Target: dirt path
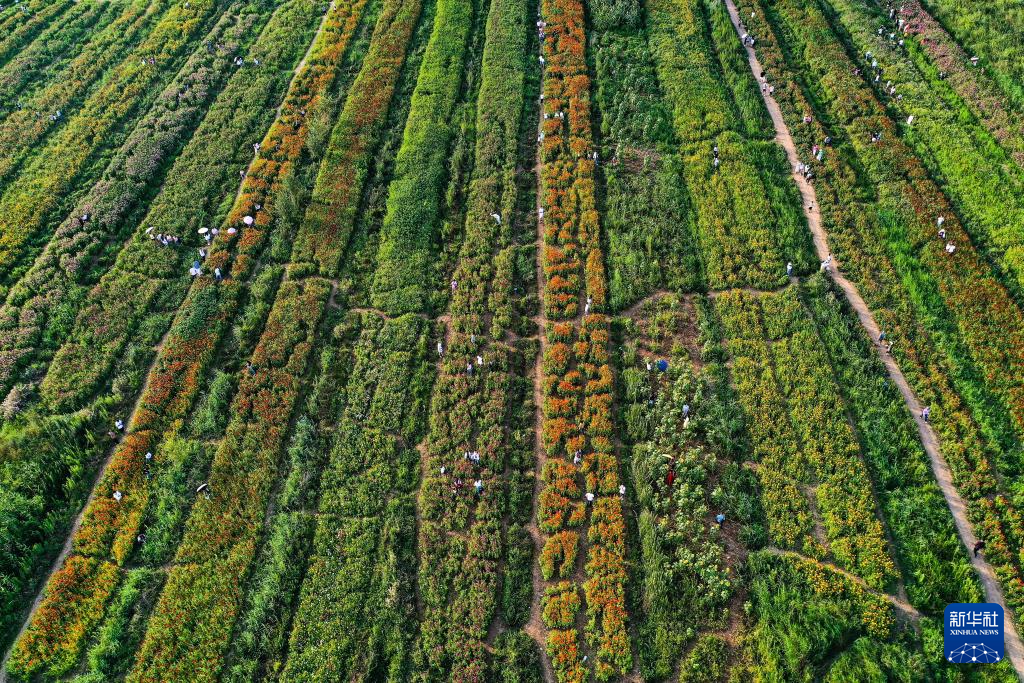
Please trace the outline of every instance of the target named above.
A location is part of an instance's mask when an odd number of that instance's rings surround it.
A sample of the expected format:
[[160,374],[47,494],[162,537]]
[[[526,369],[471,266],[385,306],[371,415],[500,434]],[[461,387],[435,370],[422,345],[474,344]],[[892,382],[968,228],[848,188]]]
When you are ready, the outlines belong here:
[[915,622],[919,621],[923,616],[918,610],[901,597],[879,591],[869,586],[863,579],[832,563],[819,561],[796,552],[770,547],[760,551],[778,556],[794,558],[806,562],[820,565],[843,576],[847,579],[857,584],[871,594],[878,597],[883,598],[889,602],[906,617]]
[[[967,518],[966,506],[953,483],[950,470],[940,452],[938,440],[930,425],[921,416],[921,406],[896,362],[890,355],[878,350],[890,378],[898,388],[914,420],[923,445],[929,457],[935,478],[952,513],[959,536],[969,550],[978,541]],[[824,261],[830,254],[826,233],[821,223],[821,218],[814,188],[803,176],[794,172],[793,176],[801,194],[804,206],[812,207],[807,213],[808,222],[818,256]],[[871,339],[878,339],[880,328],[854,285],[841,274],[840,263],[833,261],[833,279],[839,286]],[[772,119],[777,135],[776,139],[785,151],[791,167],[795,167],[799,160],[795,146],[778,105],[768,93],[762,92],[762,96]],[[971,555],[971,562],[982,584],[987,601],[1000,604],[1009,613],[1000,586],[990,565],[982,558]],[[1005,650],[1020,680],[1024,681],[1024,647],[1011,619],[1005,621]],[[725,0],[733,25],[739,35],[743,33],[738,12],[733,0]],[[755,76],[763,71],[753,47],[745,46],[748,62]]]

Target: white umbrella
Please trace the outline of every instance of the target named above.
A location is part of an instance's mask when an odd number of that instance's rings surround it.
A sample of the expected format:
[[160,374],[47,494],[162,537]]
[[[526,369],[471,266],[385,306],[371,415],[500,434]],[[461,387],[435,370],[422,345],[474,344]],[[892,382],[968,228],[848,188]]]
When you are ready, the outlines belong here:
[[254,222],[254,218],[248,215],[243,218],[243,223],[247,225],[247,226],[251,226]]
[[227,232],[229,235],[233,235],[237,233],[237,229],[233,227],[232,227],[228,229]]
[[208,233],[209,229],[205,227],[198,229],[198,234],[199,234],[203,235]]

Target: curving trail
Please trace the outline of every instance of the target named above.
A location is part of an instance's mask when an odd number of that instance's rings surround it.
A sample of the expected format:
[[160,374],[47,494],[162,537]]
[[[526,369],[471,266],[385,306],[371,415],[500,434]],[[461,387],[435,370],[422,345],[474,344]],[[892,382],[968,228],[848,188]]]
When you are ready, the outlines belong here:
[[[940,452],[938,440],[930,425],[921,416],[922,407],[896,362],[890,355],[878,350],[890,378],[898,388],[914,420],[922,443],[928,455],[934,475],[952,514],[961,540],[968,549],[972,549],[977,540],[967,516],[966,506],[953,483],[950,470]],[[814,188],[802,175],[794,172],[793,177],[799,189],[804,205],[809,207],[807,218],[817,254],[823,260],[829,257],[828,236],[821,224],[821,218]],[[854,284],[842,275],[838,262],[834,261],[832,278],[841,289],[871,339],[878,339],[880,328]],[[791,167],[794,168],[799,161],[795,145],[778,105],[768,93],[762,91],[762,97],[770,115],[777,134],[776,139],[785,151]],[[1000,604],[1005,612],[1009,613],[998,581],[990,565],[981,557],[971,555],[971,562],[982,584],[987,601]],[[1012,620],[1007,619],[1005,625],[1005,653],[1010,659],[1019,679],[1024,682],[1024,647]],[[734,0],[724,0],[734,27],[740,36],[744,32]],[[744,46],[751,69],[755,76],[763,71],[753,47]]]

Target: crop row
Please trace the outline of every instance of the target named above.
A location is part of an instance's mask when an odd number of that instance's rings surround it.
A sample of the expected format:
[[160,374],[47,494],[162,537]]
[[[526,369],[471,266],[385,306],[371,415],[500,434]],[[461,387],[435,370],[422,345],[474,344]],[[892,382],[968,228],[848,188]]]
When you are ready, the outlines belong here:
[[[196,248],[206,244],[196,232],[201,227],[212,228],[235,216],[238,220],[221,226],[241,228],[237,239],[222,230],[202,267],[208,275],[216,266],[227,272],[227,257],[221,255],[236,244],[243,254],[264,244],[273,213],[269,210],[255,212],[255,203],[263,203],[244,188],[248,186],[269,195],[288,166],[281,167],[275,155],[285,162],[295,150],[281,148],[277,138],[305,137],[303,109],[312,113],[303,100],[316,94],[309,71],[304,70],[294,88],[302,102],[286,102],[279,116],[275,113],[289,83],[293,67],[308,44],[321,10],[307,0],[281,7],[247,57],[260,62],[260,66],[249,65],[237,70],[174,164],[157,196],[113,265],[84,299],[67,341],[56,354],[41,385],[41,396],[52,409],[63,410],[81,405],[100,388],[135,334],[165,329],[189,288],[188,266],[196,259]],[[245,206],[233,202],[237,179],[253,157],[252,141],[262,139],[259,158],[269,159],[267,178],[254,167],[247,172],[241,193]],[[157,233],[177,235],[183,240],[179,247],[165,247],[150,237]],[[244,214],[257,216],[253,226],[239,225]],[[286,15],[292,15],[292,29],[285,28]]]
[[[194,53],[128,137],[95,185],[84,195],[54,231],[52,239],[25,275],[13,286],[0,312],[0,393],[5,393],[16,381],[42,367],[71,331],[70,327],[89,283],[94,281],[111,260],[108,245],[122,242],[146,197],[167,176],[168,160],[176,158],[222,89],[233,69],[231,63],[236,51],[247,48],[248,34],[258,35],[265,18],[242,6],[240,19],[224,16],[206,38],[225,47],[222,51],[199,50]],[[91,215],[88,221],[79,220],[86,214]]]
[[[963,102],[933,73],[930,78],[918,70],[910,56],[887,33],[878,37],[875,27],[881,23],[891,31],[898,31],[898,24],[885,23],[885,15],[867,6],[842,0],[829,0],[848,42],[858,54],[871,53],[872,57],[858,60],[858,67],[871,72],[871,62],[878,62],[879,80],[873,83],[878,96],[888,100],[889,107],[903,117],[913,117],[914,123],[904,129],[905,138],[921,158],[933,161],[944,190],[956,207],[973,242],[981,247],[1008,277],[1011,291],[1021,292],[1024,284],[1024,201],[1024,169],[1016,165],[994,138],[975,120]],[[883,87],[890,82],[889,92]]]
[[[768,451],[768,460],[759,462],[758,475],[764,489],[764,502],[770,526],[790,523],[775,517],[775,510],[781,511],[794,502],[777,494],[813,485],[813,492],[796,494],[806,502],[805,494],[813,496],[827,546],[812,554],[831,553],[840,565],[857,574],[873,587],[881,589],[898,575],[888,550],[856,439],[843,411],[839,394],[814,334],[801,319],[799,303],[791,289],[783,294],[757,298],[738,291],[716,298],[716,307],[723,319],[728,348],[734,359],[733,373],[743,405],[751,423],[761,422],[760,405],[776,407],[776,417],[786,414],[791,428],[782,434],[775,434],[775,444],[791,452]],[[785,482],[780,492],[775,485],[777,478]],[[782,536],[792,541],[792,533]]]
[[[543,305],[547,318],[542,368],[542,447],[546,453],[537,524],[546,535],[540,559],[543,579],[565,581],[548,587],[544,598],[549,655],[560,681],[585,681],[589,671],[581,650],[581,616],[595,674],[600,681],[624,674],[632,668],[632,651],[627,629],[625,539],[618,459],[612,437],[613,375],[609,357],[610,320],[600,312],[608,303],[595,190],[596,156],[591,119],[590,81],[587,68],[584,6],[578,0],[544,0],[541,10],[546,36],[541,47],[544,61],[540,160],[544,282]],[[548,603],[566,601],[565,608],[553,613]]]
[[414,314],[387,320],[369,312],[356,317],[352,333],[356,335],[348,379],[343,388],[345,405],[323,475],[313,548],[294,618],[282,680],[294,681],[340,680],[379,673],[395,680],[407,680],[415,620],[415,493],[419,475],[419,454],[413,445],[423,432],[433,372],[430,361],[432,329]]
[[[523,429],[526,388],[524,355],[504,340],[510,322],[503,303],[513,297],[517,195],[516,170],[523,111],[527,51],[530,47],[527,6],[525,0],[493,0],[489,10],[477,112],[477,139],[464,237],[453,279],[457,282],[449,308],[450,323],[431,403],[429,432],[419,503],[419,594],[424,608],[418,646],[425,667],[458,680],[480,680],[487,674],[487,634],[500,605],[505,623],[511,628],[523,625],[529,613],[529,559],[523,525],[527,522],[533,485],[526,475],[533,467],[530,433]],[[483,362],[470,375],[466,370],[479,357]],[[481,481],[482,491],[476,492],[474,482]]]
[[292,254],[293,270],[298,273],[314,268],[324,276],[335,277],[341,265],[341,259],[358,219],[361,194],[370,174],[374,153],[387,120],[391,103],[422,6],[421,2],[387,2],[373,35],[363,66],[351,87],[343,108],[333,127],[305,217],[297,232]]
[[430,283],[435,281],[432,255],[440,203],[449,161],[448,154],[454,132],[453,115],[463,79],[463,64],[473,20],[474,4],[468,0],[447,0],[439,3],[435,28],[427,47],[395,166],[395,175],[389,187],[387,210],[381,230],[377,268],[371,290],[373,306],[392,314],[424,311],[429,305]]
[[[122,565],[136,541],[151,492],[151,481],[141,474],[144,453],[155,452],[155,465],[160,466],[159,447],[166,433],[177,430],[194,402],[206,371],[242,296],[242,279],[230,279],[218,287],[209,276],[195,281],[159,354],[125,440],[116,450],[74,539],[74,551],[88,557],[109,558]],[[267,144],[265,154],[272,149],[299,152],[309,131],[300,112],[322,97],[331,79],[320,75],[338,71],[341,55],[336,52],[334,62],[317,62],[315,58],[322,52],[334,52],[336,42],[348,43],[361,4],[337,6],[327,18],[322,35],[307,65],[293,81],[290,95],[266,137],[280,140],[280,146]],[[42,652],[54,657],[66,650],[77,651],[95,618],[79,600],[64,606],[58,623],[52,625],[41,608],[18,647],[25,664],[13,668],[35,671],[48,664],[33,660]],[[295,63],[305,47],[294,28],[303,16],[308,27],[317,17],[315,5],[299,1],[278,11],[254,48],[266,57],[269,48],[290,50],[290,55],[278,57],[285,64]],[[110,587],[96,583],[94,576],[75,574],[64,566],[53,578],[50,585],[69,584],[81,596],[101,596],[101,605]],[[265,175],[258,181],[265,194],[241,193],[249,202],[261,197],[269,214],[282,179]],[[230,84],[213,109],[224,106],[224,116],[233,115],[237,107]],[[223,238],[216,245],[223,260],[233,251],[231,242]],[[43,606],[60,603],[52,588],[48,588]],[[287,166],[287,157],[276,157],[275,169]],[[245,88],[236,88],[238,98],[249,94]],[[112,498],[115,490],[123,494],[120,503]],[[279,31],[286,31],[292,40],[283,40]],[[259,82],[265,88],[273,88],[273,83]]]
[[[638,9],[617,20],[610,17],[597,25],[593,41],[596,82],[595,100],[601,116],[601,150],[604,191],[603,227],[607,237],[607,257],[610,309],[621,310],[659,289],[690,290],[700,287],[703,276],[694,238],[690,205],[669,110],[663,100],[648,43],[639,21],[639,1],[622,5]],[[604,3],[588,3],[588,11],[595,15],[601,13]]]
[[35,92],[49,84],[51,80],[83,52],[89,41],[82,38],[93,32],[100,32],[120,16],[118,8],[108,4],[77,3],[73,15],[53,24],[40,34],[38,39],[19,51],[17,57],[5,64],[0,71],[0,121],[15,110],[24,96]]
[[1019,6],[1011,0],[995,0],[981,4],[975,4],[945,0],[925,0],[924,5],[938,21],[949,30],[966,51],[981,58],[981,65],[997,82],[1006,94],[1018,107],[1024,107],[1024,67],[1021,62],[1016,41],[1007,37],[1020,35],[1024,25]]
[[[768,72],[778,74],[776,97],[804,153],[809,155],[811,146],[831,134],[839,141],[834,154],[826,155],[816,188],[824,220],[835,243],[833,247],[892,340],[898,340],[893,352],[921,400],[932,408],[932,423],[940,438],[942,450],[961,495],[970,502],[969,514],[980,536],[994,549],[989,558],[996,567],[1012,605],[1020,605],[1024,591],[1015,557],[1008,544],[1011,518],[986,500],[998,487],[996,469],[1017,469],[1002,452],[1013,447],[1007,414],[994,404],[981,372],[973,369],[964,344],[957,339],[955,326],[940,323],[945,316],[939,289],[912,251],[906,230],[915,217],[889,200],[924,185],[928,199],[913,195],[908,207],[926,215],[945,204],[883,118],[873,118],[869,128],[863,121],[845,141],[846,128],[825,130],[816,117],[810,126],[801,125],[806,112],[815,112],[810,99],[798,86],[777,42],[782,35],[790,46],[785,54],[829,69],[829,92],[845,93],[838,98],[814,94],[840,114],[852,107],[878,107],[869,92],[863,94],[861,82],[853,73],[845,52],[832,36],[824,17],[811,6],[794,7],[788,1],[777,4],[768,22],[760,6],[742,2],[742,15],[755,14],[749,23],[759,33],[758,52]],[[874,154],[891,149],[884,159],[873,158],[868,170],[887,191],[877,196],[888,204],[864,203],[871,195],[859,184],[852,155],[866,150]],[[976,288],[975,296],[996,311],[1013,310],[1007,302],[987,298],[983,288]],[[870,143],[869,131],[884,131],[880,142]],[[940,271],[945,278],[953,278],[949,264]],[[1013,335],[1016,328],[1005,327],[1002,333]],[[976,348],[978,338],[964,332]],[[931,216],[920,222],[935,226]],[[905,170],[899,175],[891,174],[897,167]],[[931,237],[935,228],[922,228]],[[895,209],[878,214],[883,206]]]
[[1,284],[8,285],[25,270],[24,258],[29,247],[41,238],[40,233],[75,182],[79,181],[96,152],[112,141],[119,127],[137,113],[141,103],[154,94],[154,86],[169,78],[180,65],[183,55],[191,52],[212,21],[223,9],[223,3],[212,0],[196,0],[187,6],[183,4],[172,6],[136,48],[137,52],[156,61],[152,62],[133,56],[125,60],[108,75],[104,83],[49,141],[44,151],[37,152],[12,183],[6,187],[0,200],[0,267],[6,275]]
[[[762,521],[753,513],[757,507],[733,503],[744,499],[745,480],[753,476],[730,461],[715,433],[722,416],[734,411],[727,397],[728,383],[714,371],[699,372],[685,353],[664,353],[665,344],[655,344],[653,350],[636,341],[645,328],[668,330],[669,344],[676,344],[681,325],[666,322],[669,315],[677,314],[683,323],[688,314],[669,299],[668,306],[642,310],[643,321],[626,321],[622,334],[624,341],[620,395],[625,433],[631,440],[630,469],[634,508],[637,514],[636,583],[640,610],[635,614],[640,671],[648,681],[670,677],[684,650],[698,632],[723,627],[727,604],[737,588],[739,578],[727,562],[722,528],[712,522],[716,513],[725,513],[730,524],[741,524],[740,540],[747,539]],[[644,370],[645,363],[666,356],[670,366],[664,376]]]
[[[686,142],[681,153],[683,177],[695,211],[694,231],[705,266],[707,286],[714,289],[748,285],[766,289],[781,286],[785,282],[787,262],[792,262],[796,273],[811,271],[814,262],[798,196],[785,179],[788,166],[781,151],[771,143],[743,136],[760,131],[762,125],[747,122],[735,103],[737,95],[723,81],[720,68],[728,68],[737,93],[748,92],[743,85],[752,79],[748,69],[732,60],[719,64],[709,32],[708,16],[714,17],[717,30],[722,30],[720,14],[706,14],[701,0],[658,0],[649,6],[652,53],[667,100],[673,108],[676,137]],[[758,111],[748,104],[742,111]]]
[[[808,54],[808,67],[821,77],[824,97],[837,121],[844,126],[868,177],[879,186],[879,206],[891,211],[889,233],[904,232],[917,258],[933,279],[950,318],[955,320],[974,360],[983,369],[987,383],[1002,396],[1015,423],[1024,426],[1024,379],[1019,368],[1024,368],[1024,317],[976,250],[946,197],[929,177],[925,167],[898,135],[898,130],[868,86],[866,76],[854,76],[854,66],[820,9],[801,2],[798,6],[805,16],[797,20],[789,11],[797,7],[789,0],[778,7],[781,15],[804,26],[812,20],[823,21],[812,53]],[[938,217],[943,216],[946,240],[938,238]],[[872,144],[871,133],[882,133],[880,141]],[[947,242],[954,244],[955,252],[951,254],[944,249]]]
[[976,68],[969,60],[969,56],[938,21],[927,12],[919,0],[908,0],[901,4],[899,14],[894,17],[895,21],[903,20],[908,50],[930,82],[934,83],[937,76],[964,101],[978,120],[1012,156],[1019,166],[1024,166],[1024,124],[1017,113],[1021,110],[1021,103],[1008,102],[995,80],[983,69]]
[[160,600],[155,607],[134,668],[126,681],[215,681],[241,605],[244,580],[254,559],[289,422],[297,401],[331,288],[328,282],[314,278],[283,283],[251,362],[256,371],[242,376],[225,437],[214,458],[208,480],[208,493],[197,498]]
[[54,22],[63,19],[64,13],[75,6],[72,0],[62,0],[58,2],[47,2],[47,0],[35,0],[30,2],[18,3],[11,3],[0,22],[0,35],[4,36],[0,41],[0,65],[4,65],[43,30]]
[[[101,182],[82,200],[77,210],[58,230],[54,239],[26,277],[14,289],[9,303],[0,309],[0,354],[5,372],[0,373],[0,391],[5,390],[16,369],[21,376],[36,371],[33,365],[21,370],[18,364],[43,363],[60,337],[59,327],[68,323],[67,312],[84,293],[83,279],[89,274],[88,262],[102,263],[97,253],[104,243],[119,232],[124,217],[151,182],[159,180],[145,174],[135,175],[129,171],[156,149],[173,154],[206,109],[225,79],[230,58],[226,55],[218,59],[201,50],[186,65],[187,76],[170,84],[171,102],[181,87],[191,86],[196,94],[180,100],[177,107],[156,106],[148,125],[139,125]],[[51,473],[48,477],[16,475],[9,470],[0,484],[0,493],[9,503],[8,511],[23,522],[4,526],[1,543],[9,549],[8,565],[0,561],[5,610],[13,619],[29,592],[24,582],[37,574],[56,544],[43,539],[52,538],[54,528],[62,528],[78,501],[79,491],[92,470],[84,466],[106,446],[105,440],[84,439],[85,432],[106,430],[102,416],[109,401],[102,401],[82,417],[69,420],[76,437],[66,440],[63,416],[41,422],[30,416],[25,424],[11,428],[12,446],[23,452],[10,463],[16,469]],[[238,24],[225,21],[215,36],[233,46],[245,31],[259,27],[258,16],[250,15]],[[95,211],[98,220],[82,223],[76,219],[85,211]],[[23,392],[16,388],[10,400],[17,404],[24,400]],[[56,455],[61,467],[54,469],[52,464]],[[40,554],[30,548],[46,548]]]
[[802,284],[799,294],[813,321],[822,347],[814,353],[823,363],[822,351],[831,366],[861,444],[862,449],[905,582],[909,601],[925,613],[938,614],[949,603],[982,601],[980,585],[972,576],[967,556],[941,493],[933,478],[927,456],[920,444],[916,429],[895,386],[887,379],[885,370],[853,313],[841,305],[841,295],[826,277],[816,276]]
[[[104,109],[98,108],[93,86],[102,88],[112,81],[117,82],[119,73],[131,59],[138,66],[138,53],[132,54],[134,48],[144,49],[147,33],[155,28],[170,7],[170,1],[147,6],[141,3],[129,3],[117,19],[104,29],[91,33],[85,50],[53,81],[37,93],[19,102],[19,108],[0,123],[0,184],[10,184],[12,174],[44,144],[46,136],[62,129],[66,120],[69,127],[81,126],[83,122],[76,120],[80,108],[84,116],[94,116]],[[80,127],[77,134],[84,134]]]

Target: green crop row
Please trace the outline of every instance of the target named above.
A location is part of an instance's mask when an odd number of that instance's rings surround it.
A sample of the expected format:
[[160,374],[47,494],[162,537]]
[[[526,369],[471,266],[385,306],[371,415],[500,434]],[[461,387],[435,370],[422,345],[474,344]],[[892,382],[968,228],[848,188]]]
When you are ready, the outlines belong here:
[[[133,548],[152,495],[150,480],[144,476],[144,452],[156,452],[154,467],[162,468],[161,446],[166,432],[176,432],[195,401],[204,375],[242,298],[244,278],[227,280],[219,286],[208,276],[199,278],[189,292],[148,379],[146,388],[129,428],[130,434],[115,452],[73,542],[76,552],[93,557],[111,558],[123,565]],[[296,76],[280,116],[266,135],[260,174],[253,173],[246,185],[256,184],[258,190],[244,189],[238,202],[262,201],[269,215],[282,185],[279,171],[298,162],[285,155],[302,153],[310,130],[300,112],[326,97],[332,78],[326,76],[340,69],[344,47],[354,32],[361,3],[337,6],[328,16],[306,68]],[[81,611],[90,604],[77,602],[65,608],[55,631],[40,610],[17,648],[30,652],[47,652],[51,658],[77,652],[92,627],[67,629],[66,624],[85,619]],[[286,30],[291,37],[289,65],[298,60],[305,47],[294,30],[298,18],[305,17],[309,28],[318,17],[318,5],[300,0],[276,12],[256,48],[284,47],[279,30]],[[62,600],[52,587],[58,582],[73,586],[78,596],[109,596],[109,586],[98,582],[96,572],[71,571],[66,564],[53,578],[42,606]],[[235,251],[236,242],[225,237],[213,245],[210,259],[216,259],[226,268],[228,259]],[[249,249],[249,256],[266,238],[258,227],[253,229],[249,241],[236,246]],[[237,103],[223,95],[213,107],[223,106],[231,114]],[[224,95],[246,96],[248,90],[229,86]],[[122,491],[122,501],[114,501],[113,491]],[[44,661],[32,665],[32,671],[49,665]]]
[[50,2],[46,0],[34,0],[24,3],[11,3],[0,22],[0,33],[3,37],[0,41],[0,66],[5,65],[27,44],[35,38],[40,32],[53,23],[62,19],[65,13],[75,6],[73,0],[63,0],[56,2]]
[[[77,128],[77,135],[83,135],[82,122],[75,120],[80,111],[83,116],[95,117],[102,109],[96,106],[96,90],[106,88],[112,80],[117,83],[118,75],[129,61],[138,63],[136,48],[143,49],[148,32],[154,30],[170,7],[170,3],[149,4],[134,1],[127,5],[117,19],[104,29],[91,33],[86,42],[87,47],[56,80],[34,95],[26,98],[19,109],[0,122],[0,188],[15,182],[12,175],[41,148],[45,148],[47,136],[67,126]],[[147,101],[149,93],[143,93],[139,100]],[[62,116],[58,119],[53,119],[58,111]],[[100,105],[109,106],[109,99]],[[51,153],[59,148],[50,147]],[[104,137],[101,131],[98,142]]]
[[323,475],[313,548],[294,618],[282,680],[307,682],[377,676],[394,680],[408,680],[415,623],[415,493],[419,475],[420,455],[414,445],[423,433],[433,373],[430,360],[433,332],[422,319],[411,314],[387,321],[372,313],[351,316],[349,335],[354,336],[354,352],[346,383],[341,388],[345,404]]
[[[779,418],[786,414],[790,428],[772,435],[775,447],[758,464],[757,472],[764,491],[764,505],[773,537],[782,538],[787,546],[810,530],[816,537],[802,542],[816,549],[811,554],[819,557],[831,554],[840,565],[861,577],[870,585],[880,590],[898,576],[876,510],[871,487],[853,431],[844,414],[836,385],[825,359],[817,348],[817,341],[802,318],[799,303],[791,289],[782,294],[758,298],[742,293],[729,293],[716,299],[716,307],[722,317],[740,398],[752,425],[764,420],[759,407],[770,406]],[[796,523],[801,533],[775,534],[773,526]],[[810,499],[821,520],[807,519],[804,509]],[[801,502],[795,515],[782,512],[796,502],[789,496],[794,493]],[[768,424],[755,427],[762,432],[770,428]]]
[[[697,0],[655,0],[649,6],[652,52],[667,100],[673,106],[676,135],[686,143],[681,153],[682,172],[695,214],[694,232],[705,267],[706,285],[714,290],[746,285],[769,289],[785,284],[787,263],[792,262],[796,273],[809,272],[815,263],[798,195],[786,178],[789,164],[775,144],[743,136],[754,134],[763,138],[763,123],[745,123],[745,112],[759,111],[750,102],[750,88],[757,92],[749,70],[726,45],[721,10]],[[726,61],[720,62],[713,48],[708,21],[712,23]],[[722,83],[722,68],[729,74],[734,90]],[[735,105],[739,96],[745,103],[742,107]]]
[[[932,162],[945,192],[956,207],[973,242],[995,262],[997,272],[1005,272],[1010,291],[1019,294],[1024,290],[1024,171],[972,115],[966,106],[934,72],[930,76],[919,71],[908,54],[886,35],[878,36],[875,27],[884,23],[885,16],[869,6],[844,0],[827,0],[851,50],[859,56],[871,51],[872,57],[858,59],[858,66],[869,72],[872,60],[877,60],[880,70],[879,80],[873,84],[879,97],[902,118],[914,117],[914,123],[901,128],[904,138],[921,158]],[[891,82],[898,97],[889,96],[884,87]]]
[[[528,360],[504,338],[510,320],[504,303],[515,298],[513,261],[519,196],[515,183],[523,113],[527,51],[530,47],[527,4],[524,0],[492,0],[487,23],[480,90],[477,100],[477,146],[469,190],[465,233],[453,279],[459,284],[451,295],[449,328],[431,402],[430,425],[419,503],[419,594],[423,609],[418,648],[422,666],[434,674],[464,680],[483,678],[489,669],[488,631],[500,608],[508,628],[522,626],[529,611],[529,598],[509,602],[529,587],[529,553],[517,553],[513,547],[529,519],[533,458],[525,400],[530,388],[524,377]],[[508,600],[503,600],[501,586],[513,576],[527,586],[509,586]],[[484,364],[468,375],[467,368],[479,355]],[[465,457],[469,452],[479,453],[479,463]],[[472,484],[479,479],[484,490],[477,494]]]
[[330,291],[330,284],[317,278],[283,283],[251,361],[257,371],[243,375],[231,409],[231,418],[224,438],[214,458],[208,480],[208,494],[199,496],[187,521],[186,530],[132,670],[126,680],[135,683],[147,681],[215,681],[241,606],[241,590],[256,552],[291,415],[295,409]]
[[[634,27],[610,27],[595,33],[593,47],[597,87],[595,97],[601,118],[601,151],[604,188],[604,229],[608,240],[609,302],[612,310],[621,310],[660,289],[679,291],[698,289],[702,282],[701,266],[693,235],[691,203],[682,179],[682,167],[668,109],[664,104],[645,34]],[[599,12],[606,2],[588,2],[591,12]]]
[[1021,118],[1022,104],[1007,99],[996,82],[984,68],[979,69],[970,62],[970,57],[938,21],[928,14],[919,0],[910,0],[901,4],[900,11],[893,21],[904,21],[905,45],[920,70],[932,84],[941,79],[963,102],[978,120],[1011,155],[1019,166],[1024,166],[1024,122]]
[[[264,226],[269,223],[273,212],[252,209],[280,181],[285,168],[279,167],[297,150],[279,150],[275,138],[298,136],[300,153],[307,128],[294,129],[294,121],[305,119],[299,113],[313,92],[308,72],[295,88],[303,104],[287,107],[275,121],[276,112],[293,74],[293,68],[308,45],[321,9],[310,0],[283,6],[246,56],[260,61],[260,67],[250,65],[236,71],[172,167],[163,186],[113,264],[83,301],[67,340],[57,352],[40,386],[43,399],[54,411],[80,407],[101,388],[132,338],[156,331],[152,344],[158,339],[189,289],[189,266],[197,257],[196,249],[206,243],[195,231],[203,227],[240,227],[238,251],[242,254],[265,243]],[[226,257],[220,256],[221,246],[236,242],[223,231],[202,267],[208,276],[216,266],[227,270]],[[252,140],[263,138],[260,155],[248,173],[241,193],[258,195],[235,203],[239,173],[253,157]],[[176,235],[183,239],[180,248],[165,247],[150,237],[156,233]],[[241,218],[254,213],[260,221],[252,226],[241,225]]]
[[34,41],[19,51],[17,56],[0,69],[0,121],[24,103],[24,98],[45,87],[87,49],[89,41],[83,38],[91,33],[102,31],[121,15],[116,5],[105,3],[77,3],[71,16],[66,17],[50,26]]
[[[100,277],[113,257],[111,243],[119,245],[141,212],[150,193],[167,177],[171,159],[176,158],[227,82],[235,50],[247,48],[250,34],[257,36],[269,15],[255,12],[257,1],[240,9],[240,18],[223,17],[206,39],[227,46],[224,51],[197,50],[127,138],[95,185],[83,196],[56,229],[42,254],[12,289],[0,311],[0,393],[7,392],[14,383],[37,372],[45,372],[45,365],[69,334],[76,315],[86,297],[89,285]],[[90,221],[79,220],[88,212]]]
[[453,133],[454,109],[463,79],[463,65],[476,6],[469,0],[439,0],[434,31],[424,56],[401,146],[395,165],[395,173],[389,188],[387,213],[382,226],[377,267],[371,290],[373,305],[392,315],[429,309],[430,283],[436,280],[432,260],[439,209]]
[[45,237],[41,233],[73,185],[88,168],[95,155],[114,139],[119,127],[139,113],[140,105],[152,97],[158,85],[171,77],[224,8],[224,0],[195,0],[190,3],[172,5],[137,46],[136,52],[156,61],[152,62],[134,55],[125,59],[106,76],[103,86],[88,98],[76,115],[70,118],[48,142],[45,150],[35,154],[12,183],[6,186],[0,199],[0,267],[4,272],[4,290],[26,268],[25,257],[31,247]]
[[[964,340],[976,340],[984,319],[962,316],[963,298],[970,297],[1002,318],[1014,310],[990,283],[972,273],[953,291],[957,277],[965,275],[964,263],[949,264],[949,255],[936,248],[932,253],[916,253],[907,233],[911,227],[925,235],[916,239],[933,239],[935,211],[947,216],[947,231],[952,220],[944,202],[884,118],[858,119],[855,115],[877,110],[877,102],[852,70],[847,54],[835,39],[825,18],[811,4],[798,7],[787,1],[778,3],[767,16],[760,6],[742,2],[742,13],[753,12],[750,22],[759,33],[759,55],[769,72],[786,76],[777,81],[777,98],[801,148],[808,154],[810,146],[830,134],[836,136],[836,152],[826,156],[817,189],[823,217],[841,260],[895,345],[893,353],[924,404],[931,406],[933,424],[960,494],[969,502],[970,519],[991,549],[989,559],[996,567],[1011,605],[1020,605],[1024,588],[1012,539],[1019,537],[1013,509],[1020,504],[1015,500],[996,505],[987,498],[999,490],[997,471],[1009,477],[1020,467],[1009,455],[1017,443],[1009,418],[987,384],[999,381],[974,367]],[[802,65],[805,60],[828,75],[829,90],[804,94],[787,59]],[[833,110],[840,121],[852,122],[826,131],[816,118],[810,127],[800,121],[807,112],[815,112],[818,101]],[[881,180],[883,192],[872,196],[857,173],[868,171]],[[932,274],[937,264],[944,283],[941,291]],[[870,144],[869,132],[883,131],[881,142]],[[1000,347],[1016,327],[1002,327]],[[948,313],[941,297],[957,294]],[[854,157],[866,152],[871,164],[866,168]],[[967,245],[958,240],[957,254]],[[878,204],[862,202],[877,196]],[[977,340],[969,349],[977,354]],[[897,164],[905,173],[894,174]]]
[[1019,6],[1011,0],[995,0],[983,3],[970,3],[953,0],[924,0],[923,4],[952,34],[966,51],[981,58],[980,66],[992,76],[1011,100],[1020,108],[1024,108],[1024,68],[1019,57],[1019,46],[1011,37],[1019,36],[1024,28],[1024,20],[1021,16]]

